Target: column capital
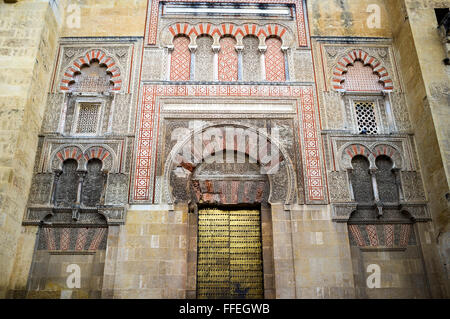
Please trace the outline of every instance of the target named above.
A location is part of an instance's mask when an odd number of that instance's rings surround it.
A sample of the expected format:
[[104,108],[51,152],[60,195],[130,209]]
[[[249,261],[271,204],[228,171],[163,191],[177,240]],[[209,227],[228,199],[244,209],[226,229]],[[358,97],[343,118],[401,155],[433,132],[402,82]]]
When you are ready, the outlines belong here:
[[212,50],[214,53],[218,53],[219,52],[221,47],[219,46],[221,45],[214,45],[212,46]]

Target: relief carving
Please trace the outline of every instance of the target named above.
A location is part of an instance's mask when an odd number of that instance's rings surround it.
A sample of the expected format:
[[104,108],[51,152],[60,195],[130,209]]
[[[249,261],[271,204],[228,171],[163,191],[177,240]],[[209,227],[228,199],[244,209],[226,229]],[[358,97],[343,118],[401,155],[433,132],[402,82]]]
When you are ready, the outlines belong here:
[[59,122],[60,118],[61,110],[64,106],[64,94],[60,93],[54,93],[56,94],[49,93],[48,95],[46,111],[45,110],[44,118],[41,131],[44,133],[52,133],[58,131]]
[[54,175],[50,173],[40,173],[35,175],[34,176],[31,185],[30,193],[29,198],[29,205],[46,205],[50,204],[52,188],[53,185]]
[[343,171],[337,172],[328,172],[328,178],[330,197],[331,202],[347,202],[351,201],[350,190],[347,177],[347,172]]
[[426,199],[420,174],[418,172],[410,171],[402,171],[401,174],[401,178],[403,190],[405,201],[425,201]]
[[293,51],[294,63],[293,67],[294,71],[295,80],[301,82],[314,82],[314,73],[313,69],[312,56],[310,51]]
[[128,188],[129,178],[128,174],[108,174],[108,181],[106,190],[106,194],[105,205],[126,205],[128,201]]
[[408,110],[404,94],[402,93],[393,93],[389,96],[391,96],[392,110],[394,115],[395,121],[398,131],[403,132],[408,132],[412,130],[411,122],[410,122]]

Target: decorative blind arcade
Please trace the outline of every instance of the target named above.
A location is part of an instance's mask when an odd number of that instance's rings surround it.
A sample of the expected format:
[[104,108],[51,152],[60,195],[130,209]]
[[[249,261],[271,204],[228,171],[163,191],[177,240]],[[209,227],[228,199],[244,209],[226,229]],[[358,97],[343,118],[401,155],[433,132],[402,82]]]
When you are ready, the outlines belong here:
[[[244,80],[258,81],[262,80],[259,66],[258,39],[253,39],[252,35],[244,38],[243,61],[244,65],[238,65],[240,64],[236,50],[236,40],[228,36],[220,38],[220,49],[218,53],[218,62],[216,67],[219,81],[238,81],[238,68],[244,69]],[[186,81],[193,80],[190,73],[191,63],[191,54],[189,48],[190,39],[185,36],[178,36],[173,40],[174,48],[171,56],[170,81]],[[197,47],[193,64],[194,70],[194,77],[196,81],[214,81],[214,72],[210,72],[214,64],[214,54],[212,48],[213,40],[211,36],[203,35],[197,38]],[[270,82],[282,82],[286,81],[286,67],[284,54],[281,49],[283,43],[277,38],[270,37],[266,40],[267,50],[265,54],[265,66],[266,80]],[[255,44],[251,43],[253,41],[257,42]]]
[[202,299],[246,299],[263,298],[263,278],[260,211],[254,210],[224,211],[216,209],[205,209],[199,211],[198,238],[197,290],[197,298]]

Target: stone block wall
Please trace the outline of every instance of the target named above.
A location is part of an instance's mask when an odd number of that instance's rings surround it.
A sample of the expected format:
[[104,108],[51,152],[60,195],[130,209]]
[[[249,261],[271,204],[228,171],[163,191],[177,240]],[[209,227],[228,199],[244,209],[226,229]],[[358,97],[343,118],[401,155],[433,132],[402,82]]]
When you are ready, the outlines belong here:
[[[26,298],[33,299],[96,299],[101,298],[102,287],[103,282],[105,250],[82,252],[75,252],[65,253],[40,250],[34,256],[34,261],[31,275],[29,279],[29,284]],[[80,281],[80,288],[69,288],[66,282],[72,278],[68,277],[75,272],[70,266],[75,265],[79,267]]]
[[448,2],[430,0],[421,2],[397,0],[385,2],[390,14],[390,21],[398,21],[391,24],[393,35],[395,52],[404,82],[407,104],[414,130],[418,157],[422,171],[426,193],[435,228],[431,235],[440,247],[441,263],[440,267],[447,277],[441,279],[445,282],[447,295],[449,291],[450,257],[448,236],[450,224],[449,187],[449,117],[449,91],[448,66],[444,65],[445,52],[437,28],[437,20],[434,12],[435,8],[448,7]]
[[164,210],[164,208],[147,210],[135,210],[131,207],[127,214],[127,220],[120,233],[118,241],[114,283],[114,298],[186,298],[187,269],[187,250],[188,214],[186,209],[180,208],[172,211]]
[[[39,131],[45,109],[48,88],[53,67],[59,35],[59,26],[54,12],[47,1],[21,1],[14,4],[8,4],[2,1],[0,7],[2,16],[0,24],[0,67],[2,74],[0,81],[0,240],[0,297],[5,297],[9,284],[13,290],[26,285],[26,276],[31,260],[32,245],[25,244],[35,236],[30,231],[22,228],[21,224],[30,187]],[[22,242],[24,244],[17,252],[18,256],[15,263],[16,250]],[[14,275],[10,283],[12,272]]]
[[[160,1],[97,0],[81,2],[80,28],[65,23],[61,33],[55,16],[47,1],[26,0],[11,4],[1,2],[0,43],[0,205],[0,296],[38,298],[196,298],[197,218],[195,210],[187,207],[186,183],[173,188],[168,160],[175,143],[171,138],[171,130],[194,118],[217,125],[283,126],[281,144],[286,150],[286,178],[272,180],[272,205],[263,207],[261,211],[265,298],[441,298],[449,295],[448,276],[443,265],[449,264],[448,225],[448,126],[448,83],[433,25],[433,8],[443,1],[375,0],[352,1],[314,0],[306,1],[312,41],[305,31],[301,36],[295,19],[280,19],[281,29],[261,18],[249,21],[263,31],[271,24],[275,33],[282,29],[286,71],[291,82],[281,86],[259,81],[243,85],[206,83],[213,72],[203,69],[197,72],[199,83],[165,83],[170,77],[171,34],[174,28],[182,29],[187,25],[176,16],[158,16],[150,6]],[[40,206],[49,203],[54,170],[59,163],[56,154],[70,144],[78,144],[88,154],[94,140],[58,135],[71,133],[59,127],[65,104],[73,98],[60,92],[69,90],[71,61],[92,54],[87,64],[103,49],[122,67],[120,75],[110,65],[116,94],[108,96],[107,110],[115,109],[94,146],[110,147],[116,155],[111,161],[104,203],[115,209],[100,211],[109,223],[105,249],[72,254],[60,251],[36,250],[39,220],[29,224],[33,216],[46,217]],[[357,152],[368,155],[384,149],[392,153],[404,190],[405,202],[420,208],[415,227],[416,243],[403,250],[365,250],[352,244],[346,222],[356,206],[347,177],[348,163]],[[364,60],[383,75],[386,92],[377,97],[377,105],[389,105],[393,113],[381,112],[383,134],[374,138],[355,134],[350,114],[351,98],[333,90],[333,80],[339,81],[344,72],[335,73],[336,64],[350,58],[352,62],[365,52]],[[65,289],[68,263],[77,263],[81,268],[83,289]],[[373,290],[366,287],[367,267],[370,263],[382,266],[382,288]],[[197,28],[224,24],[221,17],[192,18],[187,21]],[[370,5],[380,8],[381,28],[367,28]],[[219,44],[220,30],[211,29],[212,37],[204,50],[212,62],[211,43]],[[166,204],[174,190],[186,203],[174,206]],[[28,214],[23,218],[35,165],[36,172]],[[244,19],[233,25],[226,21],[225,28],[239,26],[241,34],[245,28]],[[307,143],[304,136],[314,136],[313,149],[302,149]],[[137,196],[137,185],[143,185],[146,196]],[[137,177],[141,170],[147,172],[144,180]],[[260,42],[258,57],[266,50]],[[146,14],[154,18],[145,26]],[[197,53],[201,53],[202,41],[198,41]],[[61,11],[70,9],[65,1]],[[428,215],[426,199],[433,222]],[[421,175],[426,195],[422,190]]]
[[337,299],[354,298],[353,271],[350,259],[350,253],[348,239],[348,233],[346,225],[333,222],[328,207],[324,206],[308,206],[304,207],[296,207],[291,210],[292,235],[294,246],[294,260],[296,280],[296,297],[304,299]]

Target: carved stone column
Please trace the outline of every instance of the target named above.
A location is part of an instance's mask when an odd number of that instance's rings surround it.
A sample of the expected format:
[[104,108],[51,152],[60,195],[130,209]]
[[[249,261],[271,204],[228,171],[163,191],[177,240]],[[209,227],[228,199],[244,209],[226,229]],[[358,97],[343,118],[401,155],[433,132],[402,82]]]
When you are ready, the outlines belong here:
[[258,47],[260,54],[260,59],[261,77],[262,81],[266,81],[266,76],[265,59],[265,53],[267,49],[267,46],[263,45],[265,46],[260,46]]
[[281,49],[283,53],[284,57],[285,76],[285,80],[288,81],[290,81],[289,67],[288,54],[289,47],[282,47]]
[[379,197],[378,187],[376,179],[376,175],[377,169],[372,168],[372,169],[369,170],[371,177],[374,195],[375,202],[378,210],[378,215],[381,216],[383,215],[382,206],[382,204]]
[[214,81],[218,81],[218,54],[220,50],[220,46],[213,45],[212,48],[214,54],[213,65],[213,79]]
[[54,182],[52,186],[51,194],[51,203],[54,205],[56,205],[56,194],[58,182],[60,178],[60,177],[63,172],[62,170],[57,170],[56,172],[55,170],[55,175]]
[[236,45],[235,49],[236,49],[238,57],[238,81],[242,81],[243,79],[243,58],[242,54],[244,47],[243,45]]
[[198,47],[197,45],[189,45],[188,47],[191,53],[190,73],[190,80],[196,80],[195,69],[195,53]]
[[171,72],[171,62],[172,54],[174,50],[174,45],[168,45],[167,48],[167,63],[166,74],[165,78],[168,82],[170,80]]

